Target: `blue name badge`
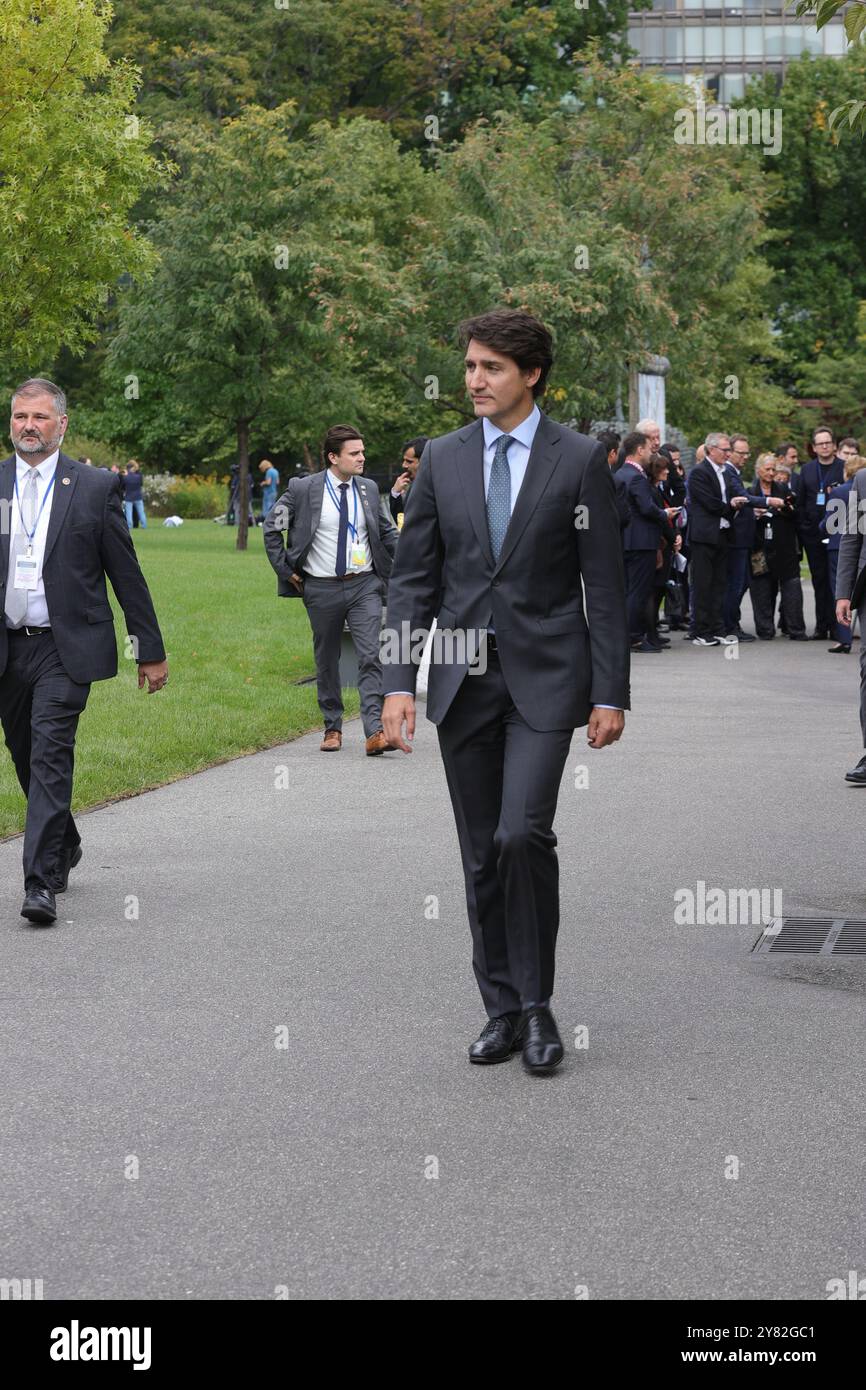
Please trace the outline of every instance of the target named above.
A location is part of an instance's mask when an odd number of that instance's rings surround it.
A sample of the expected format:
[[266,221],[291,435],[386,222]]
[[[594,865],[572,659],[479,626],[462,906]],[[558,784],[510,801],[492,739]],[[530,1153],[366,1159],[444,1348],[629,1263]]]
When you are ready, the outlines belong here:
[[822,490],[817,493],[816,501],[817,505],[821,506],[825,505],[825,492]]

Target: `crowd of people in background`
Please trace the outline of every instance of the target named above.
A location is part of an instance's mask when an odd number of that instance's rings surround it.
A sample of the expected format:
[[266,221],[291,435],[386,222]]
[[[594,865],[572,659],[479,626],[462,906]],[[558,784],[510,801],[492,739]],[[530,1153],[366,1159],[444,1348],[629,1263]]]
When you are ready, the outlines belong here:
[[[140,465],[136,459],[130,459],[125,468],[115,464],[105,470],[112,472],[120,477],[123,491],[124,508],[127,524],[131,531],[134,527],[148,528],[144,502],[143,481]],[[92,459],[88,456],[81,456],[78,461],[89,467],[93,467]]]
[[[752,449],[745,435],[713,430],[697,450],[694,465],[687,474],[678,447],[661,443],[659,424],[647,418],[623,438],[613,431],[600,432],[614,479],[622,535],[632,651],[653,655],[671,645],[667,632],[679,630],[699,648],[774,639],[778,631],[794,641],[834,639],[831,654],[851,653],[852,628],[836,619],[835,590],[840,541],[845,529],[851,480],[866,463],[856,438],[848,435],[837,443],[833,429],[818,425],[811,435],[812,456],[800,466],[798,445],[786,442],[757,456],[753,480],[747,476]],[[815,629],[806,633],[800,562],[805,553],[815,598]],[[742,628],[740,609],[748,591],[753,609],[755,634]]]

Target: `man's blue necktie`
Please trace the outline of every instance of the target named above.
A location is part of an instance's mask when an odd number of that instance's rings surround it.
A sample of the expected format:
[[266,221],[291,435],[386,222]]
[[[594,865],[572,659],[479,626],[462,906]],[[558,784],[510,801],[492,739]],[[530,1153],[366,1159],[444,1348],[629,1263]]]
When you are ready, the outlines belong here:
[[511,436],[503,435],[497,440],[489,481],[487,497],[487,509],[488,529],[494,561],[498,561],[511,514],[511,485],[510,472],[507,460],[507,450],[514,440]]
[[349,519],[348,514],[348,500],[347,496],[348,484],[339,483],[340,495],[339,524],[338,531],[336,566],[336,576],[345,576],[347,569],[347,543]]

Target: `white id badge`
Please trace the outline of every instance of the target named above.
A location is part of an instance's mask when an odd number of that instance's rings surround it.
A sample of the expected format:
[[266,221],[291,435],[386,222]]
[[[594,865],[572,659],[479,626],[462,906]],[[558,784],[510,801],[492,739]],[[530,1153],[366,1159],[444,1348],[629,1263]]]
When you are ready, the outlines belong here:
[[366,545],[358,543],[352,545],[351,550],[351,559],[350,561],[352,568],[361,568],[367,563],[367,556]]
[[38,562],[36,558],[18,554],[15,561],[14,582],[14,588],[18,590],[35,590],[38,585]]
[[825,506],[825,492],[822,490],[817,493],[816,500],[817,505],[821,506]]

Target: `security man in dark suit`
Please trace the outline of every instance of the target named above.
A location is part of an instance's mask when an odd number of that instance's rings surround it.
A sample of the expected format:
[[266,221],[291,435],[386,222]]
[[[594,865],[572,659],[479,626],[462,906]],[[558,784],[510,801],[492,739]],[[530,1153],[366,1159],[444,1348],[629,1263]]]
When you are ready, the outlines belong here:
[[16,453],[0,465],[0,588],[3,592],[5,622],[0,625],[0,720],[27,803],[23,858],[25,893],[22,916],[37,925],[49,925],[57,919],[55,894],[66,890],[69,872],[82,858],[80,836],[70,811],[77,725],[88,698],[91,682],[117,675],[118,658],[112,610],[107,598],[106,575],[122,608],[138,669],[138,685],[152,693],[165,687],[168,679],[166,654],[148,588],[140,569],[123,511],[120,477],[112,472],[87,467],[59,452],[68,422],[63,390],[44,378],[24,382],[13,394],[10,433]]
[[588,725],[588,744],[598,749],[620,738],[629,701],[629,652],[619,525],[613,484],[603,445],[549,419],[537,405],[553,360],[552,335],[538,320],[521,310],[497,309],[461,324],[466,386],[477,419],[427,444],[399,542],[388,594],[388,637],[398,636],[396,656],[384,663],[385,693],[383,724],[389,742],[409,754],[415,727],[416,656],[399,642],[400,634],[429,630],[432,620],[455,640],[431,656],[426,715],[436,725],[460,842],[473,947],[473,965],[489,1021],[468,1052],[473,1063],[503,1062],[518,1048],[529,1072],[548,1072],[563,1059],[562,1043],[550,1008],[559,917],[558,865],[553,821],[564,768],[576,726]]

